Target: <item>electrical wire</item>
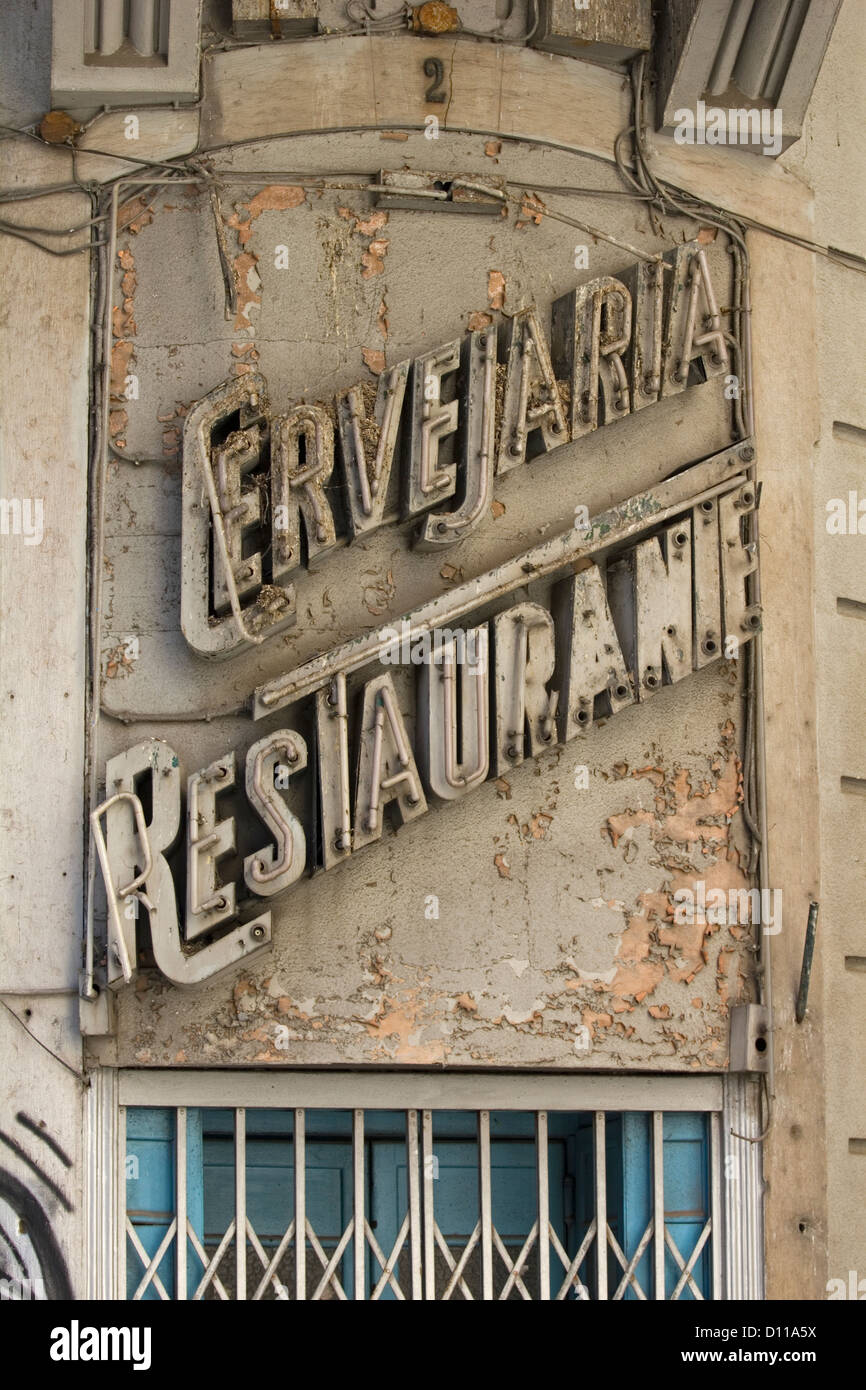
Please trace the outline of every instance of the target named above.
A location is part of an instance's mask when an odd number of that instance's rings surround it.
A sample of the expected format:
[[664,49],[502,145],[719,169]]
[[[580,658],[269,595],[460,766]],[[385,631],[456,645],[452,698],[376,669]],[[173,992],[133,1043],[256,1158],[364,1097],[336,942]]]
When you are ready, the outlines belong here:
[[[749,437],[754,432],[749,259],[744,222],[718,205],[655,178],[643,140],[646,57],[643,53],[633,63],[631,73],[633,125],[627,133],[632,134],[632,168],[627,168],[620,152],[620,141],[615,144],[616,163],[628,183],[654,195],[651,207],[663,212],[668,209],[717,227],[728,236],[735,267],[734,312],[740,356],[740,384],[744,397],[743,424]],[[770,886],[767,847],[766,774],[763,729],[764,694],[761,635],[758,631],[752,640],[746,677],[747,703],[747,725],[744,742],[744,819],[757,827],[749,868],[757,873],[762,892]],[[772,956],[759,920],[754,945],[757,955],[760,998],[772,1018]],[[772,1121],[773,1036],[769,1032],[768,1075],[762,1076],[766,1101],[766,1123],[758,1136],[735,1136],[759,1144],[768,1136]],[[760,605],[760,582],[757,570],[751,578],[749,598]],[[757,504],[751,515],[750,540],[757,548],[759,531]],[[758,803],[758,815],[753,814],[751,798],[754,793]]]
[[[392,32],[411,26],[411,8],[405,3],[390,16],[377,18],[367,0],[347,0],[346,12],[350,19],[354,20],[356,25],[361,32],[374,34]],[[345,31],[334,31],[334,33],[342,33]]]

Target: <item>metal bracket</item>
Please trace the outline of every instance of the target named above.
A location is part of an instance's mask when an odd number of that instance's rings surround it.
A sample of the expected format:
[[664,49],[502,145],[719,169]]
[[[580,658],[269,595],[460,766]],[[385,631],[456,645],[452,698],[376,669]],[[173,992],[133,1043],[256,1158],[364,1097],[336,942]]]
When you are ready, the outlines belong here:
[[816,901],[810,902],[807,927],[795,1013],[795,1020],[799,1024],[805,1019],[811,975],[819,906]]
[[770,1028],[769,1011],[765,1006],[753,1004],[735,1006],[731,1009],[730,1022],[730,1052],[729,1071],[734,1072],[747,1072],[766,1073],[769,1068],[770,1042]]
[[381,170],[378,184],[369,185],[375,196],[375,205],[380,208],[472,214],[501,217],[508,201],[503,180],[455,178],[447,175],[402,170],[394,172]]

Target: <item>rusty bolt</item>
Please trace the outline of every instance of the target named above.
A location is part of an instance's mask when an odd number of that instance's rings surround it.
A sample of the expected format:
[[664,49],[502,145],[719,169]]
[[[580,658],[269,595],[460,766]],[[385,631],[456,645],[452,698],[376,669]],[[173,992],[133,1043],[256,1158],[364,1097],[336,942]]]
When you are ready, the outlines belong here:
[[744,462],[749,463],[753,461],[755,457],[755,450],[750,446],[745,446],[740,451],[740,457]]
[[426,3],[412,9],[412,26],[414,31],[429,34],[437,34],[456,31],[461,25],[457,9],[439,0],[427,0]]
[[60,110],[51,110],[44,116],[38,128],[40,137],[49,144],[60,144],[68,142],[84,129],[67,112]]
[[251,937],[256,940],[261,940],[265,934],[265,928],[260,925],[252,927],[251,933]]

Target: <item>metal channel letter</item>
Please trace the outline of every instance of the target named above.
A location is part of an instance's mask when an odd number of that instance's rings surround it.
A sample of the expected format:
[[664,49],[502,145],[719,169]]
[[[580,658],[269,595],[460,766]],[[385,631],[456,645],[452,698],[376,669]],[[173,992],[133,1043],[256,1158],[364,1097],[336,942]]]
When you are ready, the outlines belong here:
[[694,668],[699,670],[720,657],[722,651],[721,583],[719,543],[719,506],[717,498],[707,498],[692,510],[694,606]]
[[248,856],[244,863],[244,877],[249,890],[261,896],[270,897],[285,890],[301,876],[305,867],[306,839],[302,824],[287,807],[281,792],[288,788],[290,778],[307,767],[307,747],[303,738],[293,730],[279,730],[257,742],[249,749],[246,766],[246,790],[248,801],[270,831],[276,843],[276,849],[270,845]]
[[[150,905],[143,890],[153,865],[153,858],[143,807],[139,797],[129,791],[119,791],[95,808],[90,817],[91,830],[97,850],[108,905],[108,979],[110,984],[120,980],[128,984],[135,972],[135,924],[138,902]],[[123,876],[117,877],[113,870],[100,820],[116,806],[125,802],[133,809],[135,829],[141,848],[140,860],[144,866],[122,886]]]
[[273,564],[274,583],[278,583],[301,564],[301,525],[303,521],[308,564],[336,545],[335,523],[325,490],[334,468],[333,424],[322,406],[299,405],[273,421],[272,429],[272,460],[271,483]]
[[755,486],[750,482],[745,484],[736,492],[729,493],[719,500],[719,522],[724,624],[725,656],[737,657],[740,643],[748,640],[761,630],[762,621],[760,606],[748,600],[747,579],[758,569],[757,544],[751,537],[745,539],[743,532],[752,521],[756,503]]
[[628,669],[611,613],[600,569],[593,563],[557,584],[554,596],[555,619],[561,636],[557,648],[561,665],[554,676],[560,695],[558,718],[559,726],[559,741],[564,743],[592,727],[600,697],[599,717],[617,712],[635,701]]
[[316,693],[316,729],[320,795],[321,860],[326,871],[352,853],[352,834],[350,800],[350,772],[348,734],[347,678],[341,672]]
[[356,849],[380,839],[382,834],[384,805],[395,800],[401,820],[405,823],[425,813],[427,808],[420,777],[400,710],[391,676],[386,674],[366,683],[363,694],[361,740],[356,787],[354,845]]
[[503,776],[512,768],[522,764],[526,756],[535,757],[555,742],[555,718],[558,701],[557,692],[548,692],[547,685],[553,676],[555,664],[554,619],[538,604],[525,601],[498,615],[494,622],[495,771],[497,776]]
[[369,415],[362,385],[357,385],[337,394],[337,415],[345,480],[349,533],[352,538],[372,532],[384,524],[386,503],[397,446],[409,370],[411,363],[407,360],[381,373],[376,392],[373,419]]
[[[691,516],[687,515],[663,531],[661,535],[641,542],[622,560],[609,568],[610,594],[621,599],[624,610],[634,616],[629,653],[641,702],[654,696],[665,682],[676,683],[693,670],[693,621]],[[619,617],[620,605],[614,602],[614,614]],[[625,618],[618,624],[622,633],[627,623]]]
[[572,380],[571,433],[575,439],[590,433],[601,425],[629,414],[631,407],[629,381],[623,358],[630,348],[632,321],[632,298],[625,284],[611,277],[601,277],[558,299],[553,305],[553,330],[554,360],[558,373]]
[[[261,519],[258,487],[243,488],[243,480],[254,466],[257,452],[264,448],[267,405],[267,381],[259,374],[250,373],[222,384],[195,404],[186,417],[183,442],[181,628],[188,643],[199,655],[221,659],[244,647],[260,644],[266,636],[283,630],[296,621],[294,587],[263,583],[254,601],[243,605],[242,600],[262,579],[262,554],[242,555],[245,534]],[[228,431],[227,437],[215,448],[213,438]],[[211,538],[215,559],[211,566]]]
[[[173,879],[165,856],[177,839],[181,818],[180,773],[177,755],[164,741],[147,740],[108,760],[106,767],[107,787],[132,794],[142,776],[150,776],[152,814],[146,829],[152,862],[144,881],[153,953],[158,969],[172,982],[182,987],[195,985],[271,946],[271,918],[269,912],[227,932],[217,940],[188,954],[181,943]],[[117,887],[134,879],[142,854],[134,821],[127,805],[117,802],[106,813],[106,855],[112,883]],[[135,970],[134,916],[125,938],[134,976]],[[116,987],[123,976],[117,964],[109,961],[108,983]]]
[[453,495],[456,487],[457,463],[441,463],[439,456],[441,442],[457,432],[459,407],[457,399],[443,401],[443,379],[457,372],[460,366],[460,340],[455,340],[444,347],[415,359],[412,372],[409,463],[404,512],[406,516],[412,516]]
[[236,918],[236,885],[232,882],[222,885],[218,883],[217,863],[220,859],[233,852],[236,844],[235,819],[217,820],[217,796],[235,785],[235,755],[234,751],[190,776],[187,785],[187,893],[185,933],[187,941],[195,939],[221,923]]
[[461,352],[462,374],[462,418],[464,422],[460,446],[460,459],[456,481],[460,503],[453,512],[432,512],[424,519],[416,543],[419,549],[432,550],[448,546],[464,538],[477,528],[487,511],[492,493],[494,458],[497,334],[494,326],[471,333],[465,340]]
[[485,781],[489,771],[489,712],[488,633],[485,625],[449,636],[440,646],[439,656],[422,663],[419,684],[420,756],[430,790],[443,800],[455,800]]
[[665,335],[661,396],[674,395],[686,389],[692,365],[697,363],[705,380],[729,371],[729,355],[704,249],[696,240],[684,244],[664,257],[673,267],[673,281]]
[[627,277],[633,298],[632,342],[629,362],[632,412],[636,412],[660,398],[664,323],[664,271],[662,262],[639,261]]
[[505,473],[544,451],[548,451],[568,442],[569,431],[548,346],[535,306],[517,312],[508,323],[508,331],[504,343],[504,355],[507,366],[497,462],[497,474]]
[[[235,431],[220,445],[213,450],[217,488],[230,567],[235,592],[242,600],[258,589],[262,581],[262,558],[260,552],[243,559],[244,541],[247,535],[261,524],[261,493],[257,486],[243,488],[244,478],[261,459],[267,428],[262,420],[244,429]],[[214,553],[213,603],[216,612],[223,614],[231,607],[231,584],[218,546]]]

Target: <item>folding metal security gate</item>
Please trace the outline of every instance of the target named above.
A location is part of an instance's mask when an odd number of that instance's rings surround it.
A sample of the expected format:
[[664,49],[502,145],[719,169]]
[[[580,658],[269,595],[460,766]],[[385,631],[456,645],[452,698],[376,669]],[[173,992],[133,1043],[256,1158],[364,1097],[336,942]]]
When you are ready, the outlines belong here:
[[646,1078],[304,1073],[163,1073],[121,1073],[118,1158],[127,1201],[118,1212],[119,1289],[132,1299],[694,1299],[726,1297],[722,1177],[722,1078]]

